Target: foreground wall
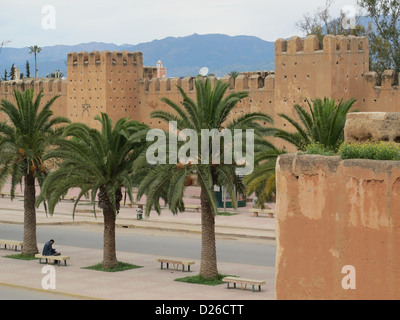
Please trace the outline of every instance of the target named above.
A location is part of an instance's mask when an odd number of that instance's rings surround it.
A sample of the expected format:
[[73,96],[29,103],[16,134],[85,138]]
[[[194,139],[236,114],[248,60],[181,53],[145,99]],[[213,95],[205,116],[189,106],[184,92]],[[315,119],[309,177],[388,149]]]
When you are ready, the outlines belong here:
[[[277,164],[277,252],[276,299],[400,299],[400,162],[364,160],[342,160],[338,157],[330,157],[288,154],[280,157]],[[349,283],[347,276],[354,276],[352,272],[342,273],[343,266],[353,266],[355,270],[355,289],[344,289],[341,282]]]

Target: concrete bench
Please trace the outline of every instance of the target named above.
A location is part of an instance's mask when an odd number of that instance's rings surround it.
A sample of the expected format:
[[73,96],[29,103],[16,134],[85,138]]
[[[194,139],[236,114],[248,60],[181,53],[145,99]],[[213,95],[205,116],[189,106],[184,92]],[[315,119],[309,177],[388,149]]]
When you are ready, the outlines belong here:
[[41,260],[44,259],[46,260],[45,264],[49,263],[50,260],[57,261],[59,266],[61,265],[61,261],[65,261],[64,262],[65,267],[67,264],[66,260],[70,260],[70,258],[69,256],[61,255],[57,256],[53,255],[51,256],[47,256],[40,254],[35,254],[35,257],[38,258],[39,258],[39,264],[41,264]]
[[263,209],[257,208],[249,209],[249,211],[253,213],[255,217],[258,217],[260,213],[261,214],[268,214],[268,217],[273,218],[274,216],[274,210],[270,209]]
[[251,285],[252,287],[252,291],[255,292],[255,286],[257,285],[259,289],[260,292],[261,290],[261,285],[265,285],[267,281],[263,280],[259,280],[249,279],[234,277],[224,277],[222,280],[222,281],[227,283],[227,287],[229,290],[229,284],[232,283],[233,283],[235,289],[236,288],[236,284],[240,284],[242,290],[245,289],[246,289],[247,285]]
[[59,202],[60,201],[64,200],[73,202],[78,198],[75,196],[66,196],[59,198]]
[[[0,192],[1,199],[2,198],[4,198],[6,196],[11,196],[11,193],[9,192]],[[20,193],[16,192],[14,194],[15,196],[19,194]]]
[[163,269],[163,263],[166,263],[167,265],[167,269],[169,269],[169,264],[172,264],[174,269],[174,270],[178,270],[178,266],[181,265],[182,265],[182,269],[183,273],[185,270],[185,266],[189,267],[188,268],[188,272],[190,272],[190,265],[196,264],[195,263],[195,261],[187,260],[181,260],[165,258],[160,258],[156,259],[156,261],[161,263],[161,269]]
[[196,211],[197,212],[199,212],[201,208],[201,205],[199,204],[185,204],[185,210],[190,209],[192,209]]
[[0,239],[0,246],[4,245],[4,249],[7,249],[7,245],[8,246],[12,249],[16,251],[18,250],[18,247],[20,247],[22,252],[23,244],[23,242],[19,241],[12,240],[8,240]]

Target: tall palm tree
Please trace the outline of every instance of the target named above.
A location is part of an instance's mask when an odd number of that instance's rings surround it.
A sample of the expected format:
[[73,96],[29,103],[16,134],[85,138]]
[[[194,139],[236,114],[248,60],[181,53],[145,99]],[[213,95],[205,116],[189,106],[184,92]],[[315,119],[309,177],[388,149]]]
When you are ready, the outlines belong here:
[[95,213],[95,199],[98,198],[98,207],[102,209],[104,221],[104,235],[103,268],[113,268],[119,265],[116,255],[115,236],[115,220],[120,208],[120,202],[122,198],[121,188],[125,187],[130,198],[132,201],[132,182],[130,178],[133,172],[133,163],[144,147],[143,143],[148,127],[143,124],[123,118],[119,119],[114,126],[112,121],[107,114],[103,113],[95,118],[101,123],[101,131],[90,128],[86,124],[74,123],[65,128],[64,136],[69,139],[60,140],[57,148],[48,154],[48,158],[57,158],[63,160],[58,169],[50,173],[43,184],[42,190],[36,204],[47,201],[50,214],[54,213],[54,209],[60,198],[71,188],[79,188],[81,191],[74,204],[73,215],[80,199],[85,195],[90,193],[93,204],[93,208]]
[[35,59],[35,78],[39,77],[38,76],[37,59],[37,54],[39,54],[41,52],[42,48],[37,46],[38,45],[33,45],[35,46],[30,46],[29,48],[30,50],[29,54],[32,54],[33,52]]
[[[139,185],[137,198],[146,195],[146,215],[153,208],[160,214],[159,200],[163,198],[173,213],[184,210],[184,204],[182,200],[184,191],[187,186],[187,177],[194,173],[198,175],[198,180],[200,187],[202,237],[200,275],[206,279],[216,279],[218,275],[215,235],[215,216],[217,212],[217,202],[214,190],[214,185],[225,186],[232,199],[232,203],[236,203],[236,190],[244,191],[241,178],[236,175],[236,170],[240,164],[233,162],[229,164],[223,156],[220,163],[213,162],[211,151],[208,159],[201,159],[200,142],[197,150],[199,157],[184,164],[174,159],[169,159],[168,164],[150,166],[146,175]],[[216,129],[220,131],[227,129],[231,134],[236,129],[253,129],[256,137],[261,137],[264,128],[256,122],[261,121],[273,122],[270,116],[260,113],[252,113],[246,114],[234,120],[228,120],[234,108],[240,100],[248,96],[247,92],[236,92],[225,96],[229,84],[217,81],[213,89],[208,78],[206,80],[200,79],[195,80],[196,94],[196,101],[192,100],[180,86],[177,87],[182,97],[181,106],[166,98],[160,99],[170,106],[173,112],[156,111],[152,113],[150,117],[161,119],[168,122],[176,120],[177,130],[192,129],[200,138],[202,129]]]
[[354,98],[343,102],[343,98],[337,105],[335,99],[324,98],[323,100],[319,99],[315,99],[312,105],[307,98],[307,103],[309,107],[309,112],[299,105],[295,105],[294,108],[300,120],[300,123],[285,114],[279,114],[280,117],[288,121],[296,129],[295,132],[290,132],[277,128],[275,136],[283,139],[295,146],[299,151],[305,151],[308,145],[314,142],[318,142],[327,149],[336,150],[344,140],[344,129],[346,120],[346,116],[350,109],[356,101]]
[[8,118],[6,122],[0,123],[0,186],[1,188],[11,175],[11,198],[14,199],[16,186],[24,180],[24,230],[23,249],[22,254],[27,255],[32,255],[38,252],[36,233],[36,220],[35,199],[36,195],[35,184],[36,179],[42,185],[43,180],[47,173],[47,168],[45,167],[44,158],[49,149],[60,137],[62,130],[61,124],[69,122],[68,119],[61,117],[52,117],[53,113],[50,109],[53,103],[59,97],[54,97],[49,101],[40,109],[43,92],[41,91],[34,100],[34,91],[29,89],[24,92],[14,91],[14,96],[17,103],[17,107],[7,100],[2,100],[0,111],[6,114]]

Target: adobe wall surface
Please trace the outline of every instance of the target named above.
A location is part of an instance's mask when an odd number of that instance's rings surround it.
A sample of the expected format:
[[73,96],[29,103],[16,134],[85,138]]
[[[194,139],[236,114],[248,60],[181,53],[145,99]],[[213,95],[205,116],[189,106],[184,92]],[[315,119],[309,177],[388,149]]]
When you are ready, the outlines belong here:
[[[177,78],[169,78],[145,80],[141,82],[139,92],[143,95],[139,101],[140,109],[140,120],[152,127],[165,128],[165,124],[161,121],[157,119],[151,119],[150,115],[152,111],[159,110],[172,112],[172,109],[166,104],[160,100],[163,96],[175,102],[179,103],[183,100],[176,86],[180,86],[190,98],[196,99],[195,82],[195,77],[187,77],[183,79]],[[226,94],[233,92],[246,91],[249,93],[249,97],[242,100],[232,112],[231,117],[232,119],[249,112],[265,112],[271,115],[274,104],[274,74],[268,73],[254,72],[251,76],[240,75],[234,80],[231,76],[226,76],[221,79],[223,82],[231,84]],[[217,80],[215,77],[209,77],[213,87]],[[262,124],[267,126],[268,124]]]
[[[338,157],[330,157],[289,154],[279,157],[277,164],[277,195],[276,212],[277,246],[276,269],[276,299],[400,299],[400,201],[400,163],[389,161],[357,160],[342,160]],[[342,272],[342,268],[349,265],[355,267],[355,280],[356,288],[345,290],[342,286],[342,280],[347,274]]]
[[355,112],[347,114],[346,119],[346,123],[344,131],[344,138],[346,143],[364,143],[370,141],[382,141],[397,145],[400,145],[400,112]]
[[[1,82],[0,80],[0,101],[3,99],[7,100],[11,102],[15,105],[16,103],[13,92],[16,90],[20,91],[24,91],[28,88],[33,88],[34,92],[35,98],[40,91],[43,90],[42,104],[47,102],[56,96],[59,96],[54,103],[51,110],[53,111],[55,116],[60,116],[67,117],[66,109],[67,101],[67,84],[64,80],[58,79],[52,79],[42,78],[38,79],[30,78],[29,79]],[[3,113],[0,113],[0,121],[4,121],[5,117]]]
[[139,78],[141,79],[143,75],[143,63],[142,54],[138,52],[132,53],[127,51],[119,52],[113,52],[107,51],[99,52],[95,51],[90,53],[84,52],[68,54],[67,67],[68,65],[67,90],[67,113],[69,118],[75,122],[84,122],[90,126],[95,127],[99,125],[93,118],[103,112],[108,113],[112,118],[115,121],[123,117],[129,117],[139,120],[138,103],[140,98],[139,89]]

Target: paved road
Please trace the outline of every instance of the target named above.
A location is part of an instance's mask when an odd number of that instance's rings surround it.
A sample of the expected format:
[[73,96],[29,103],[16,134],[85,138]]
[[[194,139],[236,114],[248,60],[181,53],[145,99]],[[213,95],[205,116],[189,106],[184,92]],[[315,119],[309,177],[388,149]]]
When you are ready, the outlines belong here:
[[[130,252],[169,256],[177,256],[192,259],[200,259],[201,244],[200,239],[200,235],[195,235],[187,233],[164,232],[117,228],[117,251]],[[218,261],[273,267],[275,266],[275,255],[276,249],[274,241],[262,240],[224,239],[217,239],[217,255]],[[43,243],[52,238],[56,241],[54,248],[58,244],[68,246],[98,249],[103,249],[103,231],[101,226],[89,225],[76,225],[72,226],[58,225],[53,225],[49,226],[37,226],[37,232],[38,242]],[[23,239],[23,226],[12,224],[0,224],[0,238],[13,239]]]

